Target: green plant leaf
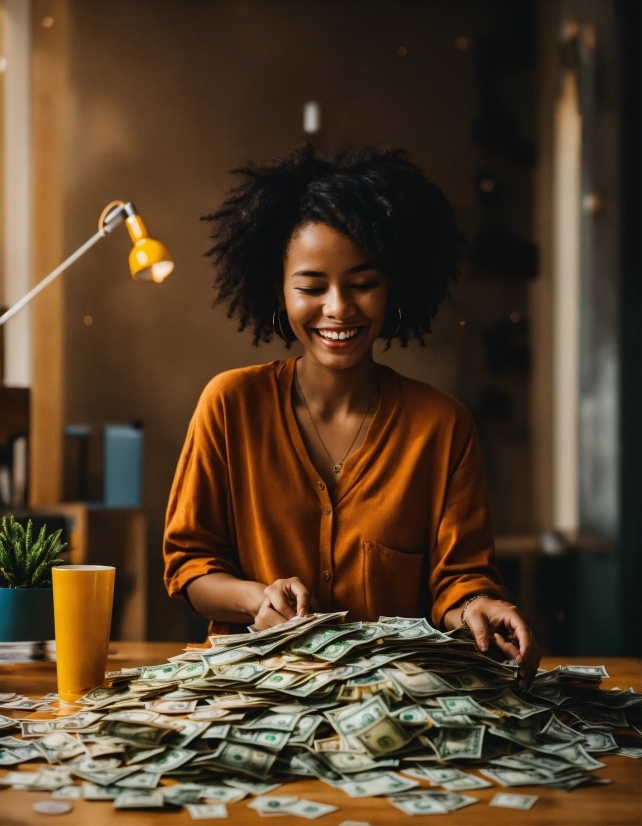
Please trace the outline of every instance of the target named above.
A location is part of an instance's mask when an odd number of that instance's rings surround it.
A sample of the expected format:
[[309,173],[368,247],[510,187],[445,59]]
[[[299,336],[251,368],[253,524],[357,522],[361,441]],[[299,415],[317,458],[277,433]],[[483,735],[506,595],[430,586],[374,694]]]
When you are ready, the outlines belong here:
[[63,562],[59,557],[60,552],[67,547],[66,543],[58,545],[62,531],[58,530],[47,537],[46,526],[41,529],[36,540],[33,539],[33,523],[29,519],[26,530],[11,516],[0,521],[0,587],[29,588],[49,584],[51,577],[51,568]]

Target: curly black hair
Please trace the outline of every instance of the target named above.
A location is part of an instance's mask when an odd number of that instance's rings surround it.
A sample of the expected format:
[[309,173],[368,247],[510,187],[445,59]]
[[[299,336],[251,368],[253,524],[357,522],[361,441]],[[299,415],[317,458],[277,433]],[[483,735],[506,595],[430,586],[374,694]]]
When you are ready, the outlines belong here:
[[[325,223],[377,258],[390,283],[390,325],[387,320],[381,335],[389,343],[395,337],[405,346],[412,337],[424,345],[423,334],[428,333],[439,306],[448,294],[448,286],[459,276],[459,259],[464,240],[453,219],[453,209],[441,190],[402,151],[374,147],[324,158],[309,143],[273,163],[246,166],[233,172],[244,177],[240,185],[230,191],[221,208],[201,219],[212,222],[212,246],[206,255],[213,257],[216,272],[217,304],[228,302],[228,317],[239,316],[239,332],[251,324],[254,344],[273,340],[273,315],[277,305],[276,286],[283,278],[283,260],[288,243],[297,228],[309,222]],[[399,306],[401,320],[393,335],[384,331],[397,327]]]

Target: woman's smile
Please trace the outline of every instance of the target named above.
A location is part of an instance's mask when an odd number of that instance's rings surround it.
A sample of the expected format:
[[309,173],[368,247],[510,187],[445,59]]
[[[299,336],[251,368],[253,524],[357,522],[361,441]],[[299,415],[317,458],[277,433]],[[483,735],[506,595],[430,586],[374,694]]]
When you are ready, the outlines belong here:
[[354,326],[352,327],[331,327],[313,328],[314,332],[322,341],[323,345],[333,350],[343,350],[348,349],[355,344],[363,332],[366,328],[363,326]]

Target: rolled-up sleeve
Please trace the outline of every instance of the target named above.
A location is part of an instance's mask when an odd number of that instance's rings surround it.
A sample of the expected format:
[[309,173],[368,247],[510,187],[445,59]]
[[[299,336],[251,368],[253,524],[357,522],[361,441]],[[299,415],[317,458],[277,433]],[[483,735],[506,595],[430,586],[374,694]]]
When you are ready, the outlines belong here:
[[231,527],[233,523],[227,460],[224,405],[214,379],[203,393],[190,424],[186,440],[176,470],[167,508],[163,550],[164,558],[164,581],[169,595],[186,598],[185,589],[190,582],[206,574],[224,572],[242,578]]
[[481,453],[472,418],[467,415],[456,430],[464,429],[461,436],[455,434],[451,447],[451,460],[445,490],[441,518],[438,526],[435,545],[432,550],[429,583],[433,601],[431,616],[435,626],[440,627],[447,612],[461,601],[476,594],[486,594],[498,598],[505,598],[506,592],[496,562],[489,502]]

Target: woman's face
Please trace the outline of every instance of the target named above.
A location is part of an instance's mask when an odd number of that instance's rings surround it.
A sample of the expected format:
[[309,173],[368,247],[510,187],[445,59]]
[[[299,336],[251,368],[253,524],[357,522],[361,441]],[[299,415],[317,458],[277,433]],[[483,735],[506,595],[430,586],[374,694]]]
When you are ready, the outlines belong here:
[[383,329],[388,298],[388,282],[374,258],[329,226],[321,223],[308,223],[299,228],[290,240],[284,258],[283,298],[292,330],[305,349],[306,353],[328,368],[343,369],[353,367],[365,357],[371,358],[372,345]]

